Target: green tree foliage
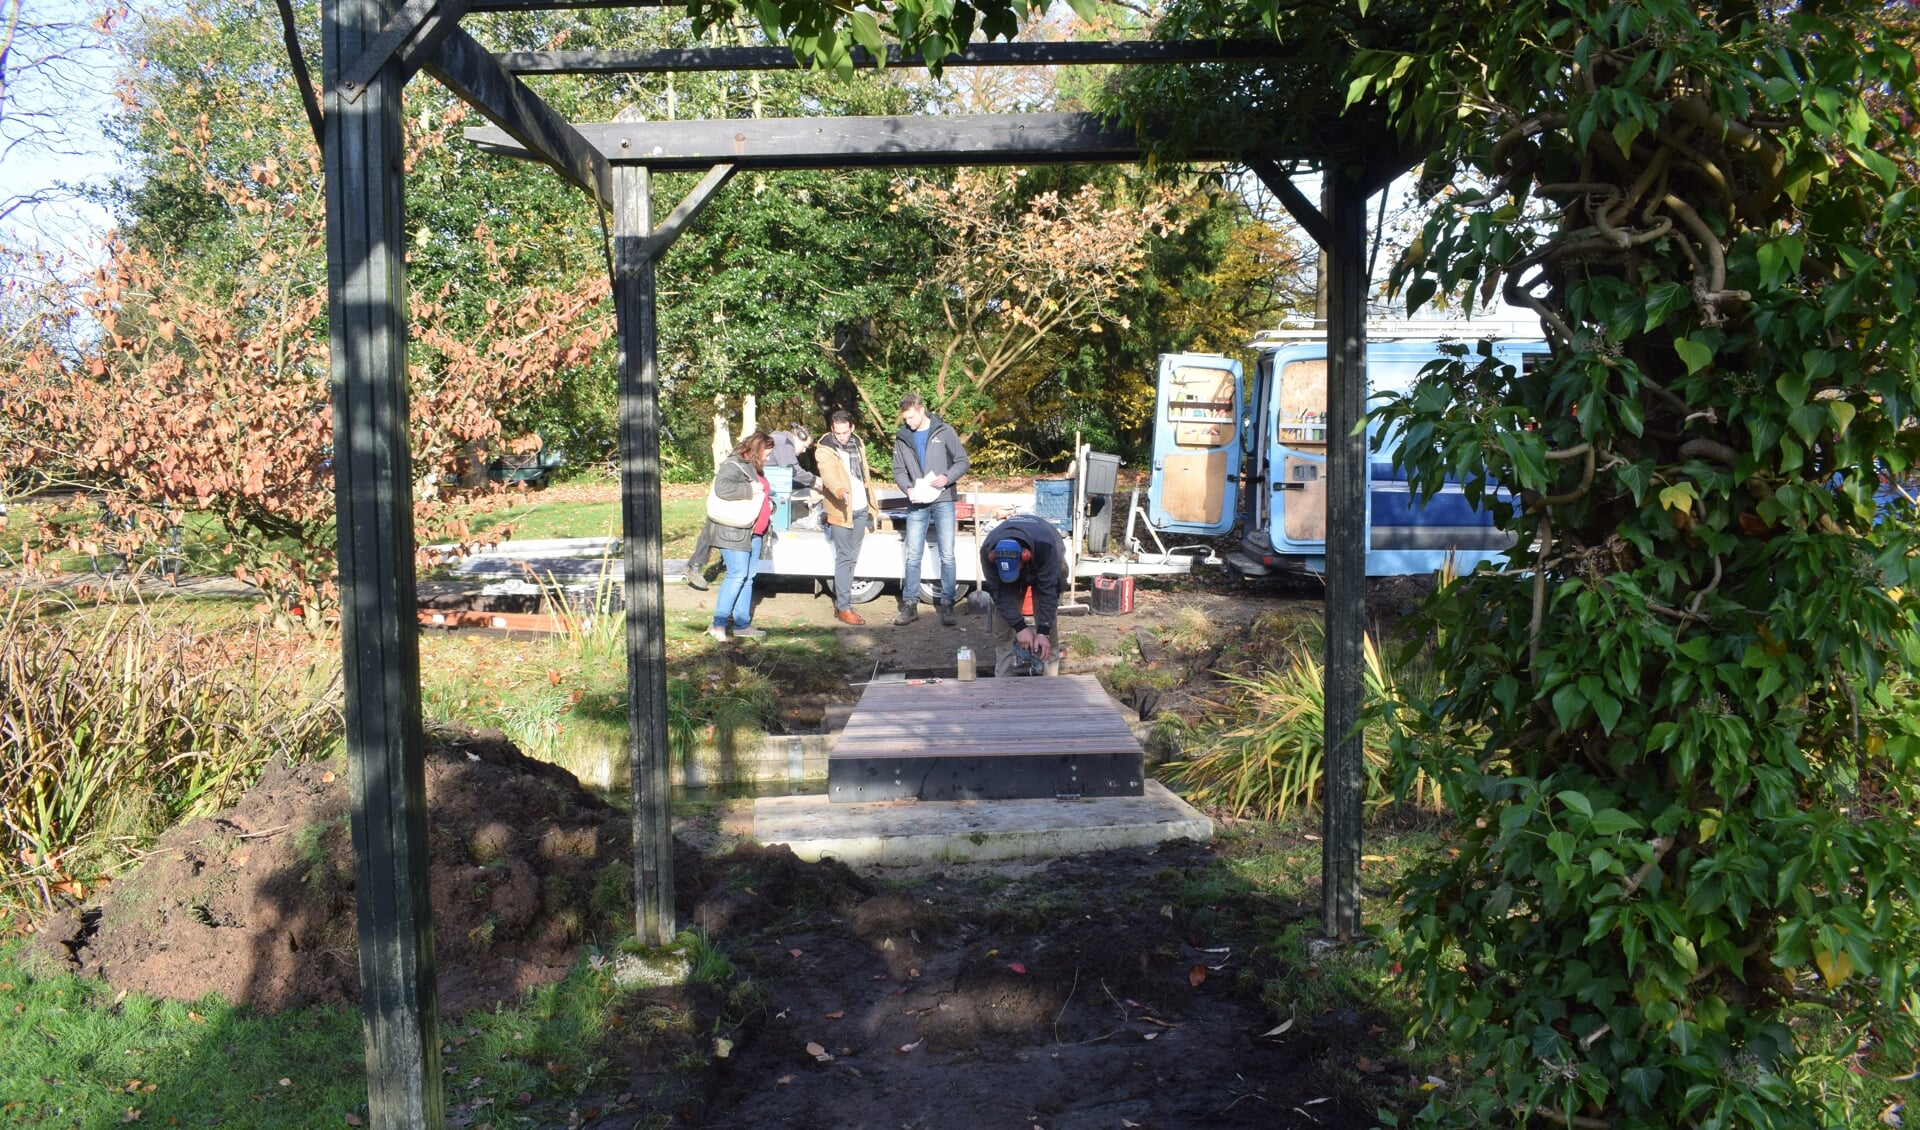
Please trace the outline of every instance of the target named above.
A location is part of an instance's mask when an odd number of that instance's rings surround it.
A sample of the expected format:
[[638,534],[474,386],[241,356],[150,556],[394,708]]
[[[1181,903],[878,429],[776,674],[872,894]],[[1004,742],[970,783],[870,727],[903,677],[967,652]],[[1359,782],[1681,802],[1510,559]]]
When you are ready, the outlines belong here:
[[[1446,189],[1400,279],[1410,309],[1443,292],[1505,299],[1537,312],[1554,348],[1550,361],[1522,373],[1469,353],[1438,367],[1386,412],[1407,437],[1401,456],[1417,488],[1433,491],[1445,475],[1492,476],[1516,493],[1496,510],[1520,539],[1511,570],[1466,576],[1431,604],[1445,684],[1403,757],[1440,783],[1465,832],[1458,855],[1409,885],[1403,906],[1407,968],[1428,997],[1436,1026],[1467,1054],[1469,1087],[1435,1103],[1434,1115],[1529,1110],[1554,1123],[1644,1127],[1856,1125],[1847,1055],[1883,1045],[1887,1063],[1912,1063],[1920,939],[1920,837],[1913,822],[1920,719],[1909,693],[1916,648],[1913,523],[1881,520],[1876,495],[1920,457],[1920,374],[1909,310],[1920,278],[1910,118],[1914,60],[1874,3],[1722,9],[1670,1],[1614,6],[1528,2],[1454,5],[1405,51],[1364,54],[1349,87],[1438,141],[1427,183],[1473,172],[1483,190]],[[1805,1010],[1835,1014],[1843,1046],[1820,1046]]]
[[[923,266],[936,256],[929,219],[896,193],[893,173],[756,173],[735,178],[669,251],[658,274],[664,446],[669,474],[703,475],[712,402],[756,395],[763,420],[823,425],[832,408],[852,408],[884,431],[900,391],[932,388],[949,332]],[[119,196],[130,244],[161,254],[209,291],[263,268],[323,281],[319,243],[262,250],[253,234],[258,219],[235,214],[227,185],[255,182],[263,166],[279,179],[277,201],[317,226],[320,173],[275,23],[233,0],[206,0],[180,12],[143,18],[133,29],[117,139],[131,159]],[[488,155],[462,141],[462,130],[479,120],[429,79],[418,78],[407,90],[409,291],[430,302],[449,334],[483,326],[516,289],[537,286],[575,294],[606,274],[605,234],[591,202],[538,166]],[[1105,334],[1059,333],[1029,359],[1008,404],[970,405],[1013,429],[1009,463],[1051,456],[1078,425],[1093,436],[1141,443],[1154,353],[1185,338],[1178,315],[1189,314],[1228,344],[1264,320],[1243,269],[1274,242],[1237,235],[1248,220],[1216,191],[1180,205],[1186,230],[1152,241],[1140,279],[1149,288],[1120,295]],[[626,113],[646,120],[910,112],[920,107],[964,108],[971,98],[917,73],[863,74],[855,83],[806,72],[530,77],[529,84],[565,117],[588,122]],[[657,11],[594,10],[471,16],[465,25],[493,48],[714,45],[765,42],[758,28],[717,23],[698,31],[687,17]],[[611,456],[615,443],[615,351],[609,344],[522,396],[496,404],[501,441],[536,434],[583,462]],[[1046,171],[1032,180],[1069,192],[1093,182],[1109,200],[1139,197],[1140,181],[1105,171]],[[698,178],[678,173],[655,178],[656,215],[678,202]],[[1049,75],[1020,75],[1020,106],[1050,106]],[[442,351],[413,350],[416,382],[449,365]],[[951,169],[903,173],[923,183],[952,184]],[[595,336],[612,324],[605,305],[591,311]],[[309,39],[318,22],[309,4],[298,21]]]
[[1136,283],[1115,302],[1120,331],[1074,336],[1065,341],[1031,395],[1034,403],[1058,405],[1055,411],[1037,413],[1016,435],[1024,448],[1036,452],[1067,449],[1076,430],[1097,450],[1120,454],[1129,465],[1143,465],[1151,456],[1153,403],[1158,354],[1169,352],[1223,353],[1251,361],[1244,347],[1256,329],[1274,327],[1284,316],[1311,310],[1314,265],[1311,249],[1248,210],[1247,200],[1213,175],[1194,176],[1175,208],[1181,227],[1150,240],[1144,268]]

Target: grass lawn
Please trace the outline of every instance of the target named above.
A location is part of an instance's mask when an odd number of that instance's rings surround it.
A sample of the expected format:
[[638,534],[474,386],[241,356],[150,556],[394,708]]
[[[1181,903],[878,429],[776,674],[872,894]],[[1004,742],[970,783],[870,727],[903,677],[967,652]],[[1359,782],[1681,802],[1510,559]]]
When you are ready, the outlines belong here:
[[[621,516],[617,481],[606,474],[594,474],[538,491],[519,492],[509,506],[477,512],[468,522],[476,534],[509,529],[514,540],[567,538],[618,537],[621,531]],[[668,556],[688,552],[704,518],[704,492],[670,489],[663,500],[663,536]]]
[[[20,967],[17,941],[0,948],[0,1005],[10,1022],[0,1028],[0,1062],[5,1064],[6,1091],[0,1098],[0,1123],[70,1127],[101,1127],[133,1122],[159,1126],[334,1127],[368,1124],[362,1017],[357,1010],[306,1007],[269,1015],[207,999],[190,1005],[115,991],[106,983],[67,976],[39,977]],[[537,992],[513,1008],[475,1012],[441,1028],[446,1103],[456,1109],[499,1112],[492,1120],[498,1126],[559,1124],[565,1116],[524,1116],[535,1103],[560,1102],[597,1082],[608,1063],[590,1054],[606,1031],[607,1007],[615,996],[610,976],[583,963],[564,982]]]

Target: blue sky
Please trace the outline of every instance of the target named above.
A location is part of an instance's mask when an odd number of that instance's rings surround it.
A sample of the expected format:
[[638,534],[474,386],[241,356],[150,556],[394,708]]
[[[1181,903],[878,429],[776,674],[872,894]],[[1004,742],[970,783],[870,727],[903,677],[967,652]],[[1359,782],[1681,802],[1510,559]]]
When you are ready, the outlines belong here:
[[[21,26],[9,60],[4,112],[0,117],[0,201],[11,202],[40,191],[50,195],[47,200],[18,208],[0,222],[0,237],[9,245],[68,250],[84,255],[110,225],[109,215],[62,186],[100,185],[115,170],[116,156],[99,131],[111,103],[112,80],[117,60],[90,25],[95,6],[87,0],[18,0]],[[12,6],[12,0],[0,0],[0,12]]]

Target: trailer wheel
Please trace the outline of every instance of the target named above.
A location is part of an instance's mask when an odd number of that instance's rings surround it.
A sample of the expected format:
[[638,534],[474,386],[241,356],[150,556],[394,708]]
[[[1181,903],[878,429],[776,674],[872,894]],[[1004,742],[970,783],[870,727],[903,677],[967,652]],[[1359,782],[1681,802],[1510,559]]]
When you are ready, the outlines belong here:
[[[932,581],[923,580],[920,585],[920,603],[937,606],[939,600],[939,583],[937,579]],[[973,586],[964,581],[956,581],[956,591],[955,600],[956,606],[966,600]]]
[[[850,603],[861,604],[868,603],[878,598],[885,588],[885,581],[878,579],[855,579],[851,584],[848,598]],[[837,587],[830,579],[827,584],[830,589]]]

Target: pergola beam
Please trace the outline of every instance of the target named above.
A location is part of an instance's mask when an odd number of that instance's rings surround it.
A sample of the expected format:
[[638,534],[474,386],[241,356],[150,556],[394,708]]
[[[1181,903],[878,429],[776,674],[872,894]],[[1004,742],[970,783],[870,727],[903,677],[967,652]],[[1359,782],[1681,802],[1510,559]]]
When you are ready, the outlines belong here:
[[452,29],[425,68],[456,95],[478,109],[520,148],[556,169],[572,183],[592,195],[601,208],[610,207],[613,193],[610,167],[597,151],[563,118],[559,116],[463,30]]
[[334,488],[336,497],[345,743],[348,751],[357,928],[370,1121],[374,1127],[441,1127],[445,1119],[439,1049],[421,710],[406,359],[405,228],[401,68],[390,54],[358,98],[347,97],[340,68],[365,54],[388,14],[382,0],[327,0],[322,6],[326,212]]
[[345,71],[340,86],[348,102],[355,100],[389,60],[397,56],[401,62],[403,75],[411,76],[422,60],[429,57],[455,28],[467,9],[464,0],[406,0],[405,4],[388,18],[379,35]]
[[469,6],[472,12],[539,12],[555,10],[634,8],[686,8],[686,0],[479,0]]
[[[725,162],[742,171],[789,169],[923,167],[949,165],[1033,165],[1139,161],[1144,151],[1136,133],[1110,126],[1093,114],[1044,113],[1040,114],[738,119],[693,121],[577,124],[577,133],[609,163],[643,165],[657,171],[704,170]],[[514,141],[499,130],[477,127],[466,130],[466,139],[495,152],[524,156]]]
[[[942,67],[991,67],[1112,64],[1171,64],[1217,62],[1277,62],[1297,57],[1275,41],[1231,40],[1158,41],[1128,40],[1089,42],[1023,42],[974,44],[941,60]],[[803,69],[809,65],[796,59],[790,48],[776,46],[667,49],[615,49],[509,52],[498,56],[507,70],[521,74],[593,74],[722,71],[769,71]],[[923,57],[902,52],[896,44],[887,48],[885,67],[928,67]],[[871,69],[882,65],[865,47],[849,52],[853,67]]]
[[1336,238],[1334,230],[1320,210],[1294,185],[1290,176],[1274,161],[1262,157],[1244,160],[1248,168],[1276,198],[1282,206],[1323,251],[1331,248]]
[[732,177],[735,167],[729,163],[714,166],[702,180],[662,222],[649,233],[641,229],[644,236],[637,247],[637,255],[648,260],[655,260],[666,251],[685,229],[707,206],[721,187]]

